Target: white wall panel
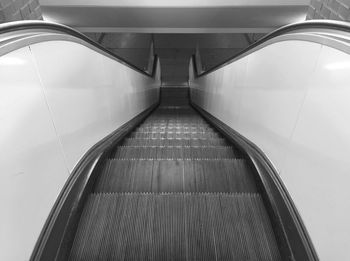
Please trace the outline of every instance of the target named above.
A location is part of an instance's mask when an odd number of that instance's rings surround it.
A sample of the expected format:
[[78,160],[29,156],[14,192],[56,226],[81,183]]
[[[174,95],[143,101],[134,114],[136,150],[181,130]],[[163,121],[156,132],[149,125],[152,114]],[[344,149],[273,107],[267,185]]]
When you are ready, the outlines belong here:
[[[350,247],[350,243],[348,239],[350,232],[350,191],[348,185],[350,181],[350,166],[349,162],[350,148],[350,91],[349,87],[350,77],[349,71],[350,67],[350,59],[349,55],[334,49],[324,46],[321,53],[317,67],[313,76],[310,80],[310,86],[290,143],[295,146],[295,150],[289,150],[286,155],[289,159],[284,167],[284,175],[290,185],[290,190],[296,197],[310,232],[314,237],[315,244],[319,247],[319,253],[324,260],[349,260],[350,256],[347,251]],[[306,191],[310,185],[312,189],[309,197],[304,196],[297,191]],[[299,164],[292,164],[293,160]]]
[[272,44],[226,66],[204,77],[191,80],[191,93],[194,102],[227,124],[260,147],[272,161],[278,170],[300,213],[318,253],[322,260],[349,260],[350,256],[347,251],[350,247],[350,241],[346,239],[350,232],[350,190],[346,187],[350,182],[350,167],[348,157],[350,153],[350,105],[350,92],[348,86],[350,79],[350,55],[320,44],[303,41],[290,40]]
[[1,150],[0,165],[0,204],[1,208],[0,223],[0,260],[28,260],[35,243],[52,205],[59,193],[62,185],[69,175],[47,106],[39,79],[36,73],[34,64],[28,47],[0,57],[0,117],[1,121],[0,128],[0,146]]
[[106,97],[108,93],[104,84],[104,75],[102,65],[102,56],[88,48],[84,47],[79,44],[62,41],[51,41],[32,45],[31,48],[37,64],[39,74],[42,81],[47,99],[54,121],[55,126],[60,136],[70,171],[86,150],[112,130],[109,114],[104,113],[109,110],[106,101]]
[[56,199],[73,168],[88,149],[132,118],[158,101],[160,82],[160,71],[159,67],[155,79],[147,77],[116,61],[77,43],[64,41],[50,41],[35,44],[0,57],[0,146],[3,153],[0,159],[0,177],[1,181],[0,202],[2,211],[0,217],[0,260],[28,260],[46,219]]
[[62,41],[53,41],[32,45],[31,48],[37,64],[39,74],[42,80],[49,106],[53,116],[55,126],[60,137],[69,168],[71,171],[82,155],[98,141],[151,105],[156,102],[157,96],[150,97],[149,92],[157,93],[159,87],[154,80],[136,72],[120,63],[113,60],[77,43]]

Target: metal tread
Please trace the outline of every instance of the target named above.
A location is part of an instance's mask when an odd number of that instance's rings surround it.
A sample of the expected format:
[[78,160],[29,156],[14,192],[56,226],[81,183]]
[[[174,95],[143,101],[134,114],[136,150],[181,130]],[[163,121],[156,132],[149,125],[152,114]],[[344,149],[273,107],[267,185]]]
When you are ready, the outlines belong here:
[[81,217],[69,260],[75,261],[82,260],[210,260],[243,260],[276,261],[281,259],[271,225],[261,198],[258,194],[235,194],[225,195],[207,194],[203,195],[179,194],[91,194],[89,198]]
[[163,145],[121,145],[117,147],[120,148],[159,148],[187,148],[185,149],[194,148],[219,148],[217,149],[228,148],[232,149],[235,147],[228,145],[215,145],[217,146],[211,145],[195,145],[191,146],[187,145],[171,145],[167,146]]
[[134,131],[139,132],[216,132],[216,131],[209,127],[185,127],[181,126],[175,127],[143,127],[142,125]]
[[276,261],[281,259],[272,227],[261,197],[258,192],[252,171],[239,152],[234,148],[188,105],[188,89],[166,88],[161,91],[161,106],[132,132],[124,141],[111,152],[100,169],[100,174],[86,203],[79,222],[72,247],[69,260],[75,261],[82,260],[199,260],[237,260]]
[[111,159],[106,162],[103,170],[96,184],[94,192],[194,192],[256,192],[257,190],[252,173],[245,161],[241,159],[221,160],[160,160],[156,159],[148,160],[139,160]]
[[216,133],[200,132],[195,133],[189,132],[184,133],[178,132],[133,132],[128,136],[131,138],[169,138],[167,139],[176,138],[174,139],[179,138],[179,139],[184,138],[194,138],[198,139],[215,138],[221,138],[220,134]]
[[128,145],[155,146],[222,146],[229,145],[226,140],[222,138],[210,139],[168,139],[164,138],[158,139],[136,138],[125,138],[122,144],[128,146]]
[[239,158],[238,154],[233,147],[228,146],[228,147],[219,146],[213,147],[186,147],[180,146],[176,147],[174,146],[170,147],[144,146],[117,146],[115,152],[110,156],[113,158],[144,158],[167,159],[171,158],[175,159],[190,158],[188,159],[195,158]]

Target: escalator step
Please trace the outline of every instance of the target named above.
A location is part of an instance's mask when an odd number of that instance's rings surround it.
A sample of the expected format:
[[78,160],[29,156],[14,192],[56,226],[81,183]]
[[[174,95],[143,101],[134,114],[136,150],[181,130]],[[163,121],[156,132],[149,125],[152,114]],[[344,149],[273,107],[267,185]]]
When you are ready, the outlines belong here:
[[145,122],[141,124],[141,126],[146,127],[164,127],[175,128],[188,127],[192,127],[196,128],[198,127],[207,128],[211,128],[210,125],[209,125],[205,123],[201,124],[191,123],[169,123],[169,124],[165,122],[166,123],[159,123],[151,121],[145,121]]
[[195,110],[189,106],[171,106],[163,107],[165,106],[159,106],[155,112],[157,114],[162,114],[160,113],[169,114],[196,114]]
[[135,130],[135,132],[217,132],[208,126],[206,127],[186,127],[182,126],[176,127],[171,127],[163,126],[165,127],[157,126],[151,127],[143,126],[141,125],[140,127]]
[[227,146],[228,144],[225,139],[152,139],[132,138],[128,138],[123,141],[122,145],[125,146]]
[[190,261],[209,260],[224,261],[233,260],[276,261],[281,259],[274,233],[262,199],[258,192],[254,172],[238,150],[234,148],[189,105],[189,88],[161,88],[161,105],[122,142],[122,146],[115,147],[109,154],[110,158],[105,160],[93,188],[93,193],[89,195],[83,209],[76,232],[69,259],[73,261],[112,260],[182,260]]
[[106,165],[97,182],[95,192],[193,192],[256,192],[257,190],[251,171],[244,160],[234,159],[232,160],[109,160]]
[[129,137],[132,138],[151,138],[155,139],[157,138],[176,139],[207,139],[220,138],[219,134],[215,132],[165,132],[132,132]]
[[206,260],[249,260],[270,261],[281,260],[272,228],[260,196],[255,194],[118,194],[91,194],[89,198],[81,217],[70,255],[69,260],[75,261],[84,260]]
[[177,119],[173,118],[173,119],[166,117],[163,118],[157,117],[156,118],[152,119],[154,118],[145,121],[144,124],[158,124],[177,125],[205,125],[206,123],[205,121],[197,118],[192,118],[188,119],[180,118]]
[[217,146],[213,147],[141,147],[119,146],[116,150],[112,157],[112,158],[125,159],[204,159],[239,158],[232,147]]

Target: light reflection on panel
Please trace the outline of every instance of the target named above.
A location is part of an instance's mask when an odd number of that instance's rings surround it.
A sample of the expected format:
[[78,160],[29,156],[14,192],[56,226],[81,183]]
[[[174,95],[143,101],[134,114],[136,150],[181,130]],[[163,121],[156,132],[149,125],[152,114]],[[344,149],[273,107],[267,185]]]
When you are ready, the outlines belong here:
[[[350,91],[349,87],[350,77],[349,70],[350,58],[348,54],[327,47],[323,47],[315,73],[310,82],[310,86],[292,138],[291,143],[294,149],[288,150],[286,155],[289,159],[284,167],[286,178],[292,177],[290,183],[293,191],[298,191],[301,187],[306,190],[308,183],[312,185],[312,190],[320,193],[312,193],[308,198],[296,193],[297,201],[303,201],[305,205],[313,205],[312,212],[302,210],[310,228],[310,232],[316,236],[320,251],[323,255],[324,260],[334,260],[334,250],[338,251],[336,260],[346,260],[350,258],[347,250],[350,246],[348,239],[350,232],[350,191],[348,185],[350,181],[350,165],[349,161],[350,149],[350,102]],[[315,216],[324,216],[324,218],[315,218]],[[304,175],[309,172],[315,175]],[[297,164],[291,164],[294,160]],[[337,249],[342,248],[343,252]]]
[[79,159],[92,145],[112,131],[109,119],[109,115],[104,112],[107,110],[106,99],[108,95],[104,81],[104,75],[102,69],[102,60],[101,55],[87,48],[75,43],[59,41],[35,44],[31,46],[38,68],[39,73],[44,86],[46,96],[54,119],[54,123],[60,137],[66,156],[70,171]]
[[23,48],[0,58],[0,146],[1,150],[0,165],[0,204],[1,208],[0,223],[0,260],[27,260],[29,257],[53,203],[60,192],[60,187],[68,177],[68,173],[43,94],[39,79],[36,74],[29,48]]
[[[156,102],[156,97],[148,99],[149,85],[154,84],[153,79],[144,76],[115,61],[78,44],[64,41],[52,41],[30,46],[37,62],[39,73],[45,89],[45,93],[54,118],[55,126],[59,134],[68,163],[68,167],[71,171],[82,155],[98,141],[151,105]],[[152,86],[158,90],[159,86]]]
[[[255,143],[263,150],[276,166],[302,217],[321,260],[349,260],[350,256],[347,250],[350,246],[348,238],[350,231],[350,191],[348,187],[350,180],[350,167],[348,158],[350,154],[350,96],[349,81],[350,55],[320,44],[302,41],[284,41],[266,47],[204,77],[192,80],[191,91],[194,102]],[[239,78],[232,78],[227,75],[239,75]]]

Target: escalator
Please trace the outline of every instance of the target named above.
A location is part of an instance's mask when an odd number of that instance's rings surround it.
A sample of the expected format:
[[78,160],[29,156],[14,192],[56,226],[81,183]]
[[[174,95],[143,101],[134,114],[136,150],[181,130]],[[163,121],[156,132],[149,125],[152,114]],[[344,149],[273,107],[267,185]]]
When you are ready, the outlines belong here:
[[211,126],[190,106],[187,88],[162,88],[160,106],[140,125],[109,153],[104,162],[93,189],[89,195],[83,209],[69,254],[69,260],[229,260],[281,260],[281,254],[269,216],[255,178],[254,169],[237,148],[233,147],[224,137]]

